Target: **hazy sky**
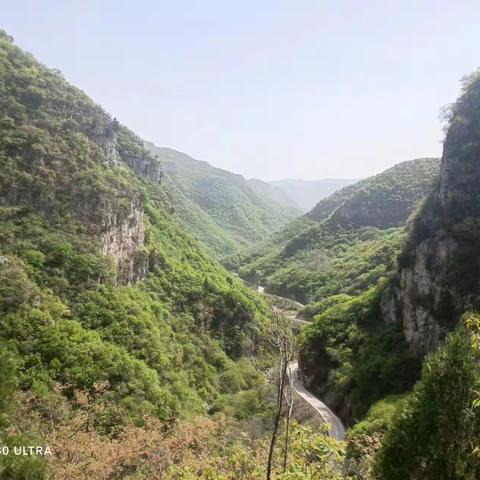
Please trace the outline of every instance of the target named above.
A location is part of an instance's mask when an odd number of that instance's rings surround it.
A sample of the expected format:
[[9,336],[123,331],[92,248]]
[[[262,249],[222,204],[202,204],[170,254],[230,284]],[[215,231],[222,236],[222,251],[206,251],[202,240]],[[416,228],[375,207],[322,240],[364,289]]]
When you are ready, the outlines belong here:
[[0,0],[2,26],[19,44],[49,66],[62,70],[67,79],[87,92],[98,103],[141,136],[161,146],[169,146],[228,170],[268,180],[281,178],[366,177],[398,162],[421,156],[440,155],[442,135],[439,109],[457,97],[460,77],[480,66],[480,5],[478,0],[318,1],[297,0],[187,1]]

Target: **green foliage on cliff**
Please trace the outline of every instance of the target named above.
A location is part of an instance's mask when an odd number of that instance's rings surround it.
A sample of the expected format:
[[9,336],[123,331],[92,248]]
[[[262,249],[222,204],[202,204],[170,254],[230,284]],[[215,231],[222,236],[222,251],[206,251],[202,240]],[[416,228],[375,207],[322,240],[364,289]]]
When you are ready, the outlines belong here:
[[332,298],[336,301],[314,317],[313,324],[302,331],[302,366],[311,376],[311,386],[323,396],[350,422],[360,419],[367,411],[371,404],[387,395],[404,392],[413,385],[417,378],[421,359],[409,350],[400,325],[386,325],[381,320],[379,304],[385,281],[357,296],[340,295]]
[[[415,277],[404,286],[396,308],[398,312],[407,311],[405,318],[400,314],[398,320],[407,322],[416,317],[428,318],[428,323],[438,332],[447,332],[453,329],[461,316],[467,309],[480,309],[480,258],[478,254],[480,247],[480,195],[479,191],[480,171],[478,159],[480,155],[480,119],[478,113],[480,109],[480,75],[478,71],[464,78],[460,97],[451,105],[446,114],[446,135],[443,150],[441,178],[434,190],[425,201],[419,214],[415,217],[412,230],[400,258],[401,271],[397,279],[398,284],[401,276],[408,276],[412,270],[425,269],[419,281]],[[434,348],[442,338],[433,337],[434,344],[422,345],[423,348]]]
[[477,310],[479,305],[478,252],[480,237],[478,226],[480,217],[478,183],[479,134],[480,78],[477,72],[463,80],[463,94],[449,109],[446,117],[448,121],[439,182],[422,204],[413,220],[410,234],[399,258],[399,270],[382,301],[388,305],[388,320],[404,325],[406,333],[412,334],[410,347],[422,352],[439,348],[425,357],[420,380],[406,398],[384,409],[381,402],[373,406],[365,421],[354,427],[348,442],[348,453],[354,467],[367,475],[353,474],[354,478],[371,478],[386,480],[415,479],[475,479],[480,477],[480,426],[479,403],[480,319],[476,313],[464,313]]
[[434,179],[438,178],[440,163],[438,158],[422,158],[400,163],[377,175],[358,182],[342,189],[318,203],[307,215],[313,219],[320,221],[328,217],[331,223],[345,227],[352,227],[373,226],[384,229],[403,225],[417,203],[432,191]]
[[[264,469],[272,390],[245,355],[257,354],[256,363],[265,368],[268,356],[261,335],[269,321],[266,302],[211,258],[185,228],[185,219],[175,212],[173,185],[166,180],[159,160],[144,148],[143,142],[62,78],[13,45],[10,37],[0,34],[0,302],[0,444],[4,445],[51,445],[54,452],[51,458],[0,456],[0,478],[10,480],[54,478],[201,478],[257,478]],[[288,478],[314,478],[318,470],[337,478],[329,461],[331,449],[340,458],[342,449],[327,437],[300,429],[292,445]],[[274,225],[279,216],[272,220],[264,211],[249,218],[241,195],[238,211],[258,237]],[[275,471],[281,472],[280,448],[275,459]],[[183,206],[190,207],[183,192]]]

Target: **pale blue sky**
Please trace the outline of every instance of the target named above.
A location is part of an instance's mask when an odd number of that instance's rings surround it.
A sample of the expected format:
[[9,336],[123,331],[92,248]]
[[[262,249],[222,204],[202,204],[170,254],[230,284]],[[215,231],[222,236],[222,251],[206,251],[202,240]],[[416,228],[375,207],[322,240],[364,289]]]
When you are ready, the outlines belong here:
[[268,180],[283,178],[366,177],[401,161],[421,156],[440,155],[442,134],[438,110],[457,97],[460,77],[480,66],[480,2],[463,0],[333,1],[186,1],[0,0],[2,27],[15,38],[17,43],[49,66],[62,70],[67,79],[87,92],[98,103],[141,136],[161,146],[170,146],[232,171]]

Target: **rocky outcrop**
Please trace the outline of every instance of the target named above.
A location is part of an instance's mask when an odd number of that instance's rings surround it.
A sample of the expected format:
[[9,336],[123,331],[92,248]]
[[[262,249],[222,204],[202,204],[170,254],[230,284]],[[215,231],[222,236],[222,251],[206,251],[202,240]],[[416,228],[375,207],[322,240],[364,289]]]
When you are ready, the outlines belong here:
[[148,155],[144,155],[132,156],[129,155],[122,158],[122,159],[137,175],[155,183],[160,183],[163,177],[163,172],[161,164],[158,160]]
[[416,350],[423,352],[436,349],[446,335],[455,325],[460,317],[467,309],[480,309],[480,115],[480,79],[473,79],[457,103],[453,106],[449,128],[444,145],[440,181],[434,192],[430,195],[414,221],[408,243],[400,259],[397,277],[383,294],[381,305],[384,320],[389,323],[402,322],[406,341]]
[[95,137],[95,142],[102,150],[105,156],[107,162],[109,166],[118,166],[121,160],[118,150],[116,134],[113,130],[109,131]]
[[132,202],[128,211],[118,210],[111,210],[105,218],[104,223],[103,231],[101,235],[101,246],[103,254],[113,257],[117,268],[117,277],[118,283],[123,284],[134,283],[141,279],[146,273],[147,266],[142,249],[145,243],[145,231],[143,205],[137,200]]
[[329,220],[330,224],[346,227],[360,228],[366,226],[372,226],[377,228],[384,229],[403,225],[415,206],[415,201],[418,202],[419,198],[412,198],[400,199],[392,198],[386,195],[382,198],[376,199],[372,202],[368,192],[359,192],[353,201],[347,201],[340,205],[332,214]]
[[453,327],[466,306],[462,298],[446,280],[448,276],[448,270],[454,261],[457,249],[457,243],[452,238],[446,238],[435,240],[426,240],[416,247],[414,253],[415,258],[413,263],[401,269],[395,282],[388,287],[381,300],[381,306],[384,320],[388,323],[395,323],[402,320],[406,340],[415,350],[424,351],[436,349],[445,336]]
[[97,121],[101,126],[97,125],[90,133],[90,136],[93,140],[102,150],[108,165],[114,167],[123,163],[133,170],[135,174],[139,176],[155,183],[159,183],[162,179],[164,174],[161,163],[156,157],[143,146],[143,141],[118,123],[116,119],[112,120],[108,117]]

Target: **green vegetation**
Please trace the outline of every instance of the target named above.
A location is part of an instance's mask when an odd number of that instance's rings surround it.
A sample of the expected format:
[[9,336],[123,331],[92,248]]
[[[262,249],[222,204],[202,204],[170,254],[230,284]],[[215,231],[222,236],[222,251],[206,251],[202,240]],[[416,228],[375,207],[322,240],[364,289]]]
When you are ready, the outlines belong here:
[[440,162],[435,158],[423,158],[400,163],[375,176],[366,179],[338,191],[318,203],[308,214],[310,218],[321,221],[328,217],[331,224],[349,227],[373,226],[382,229],[403,225],[417,203],[432,191],[434,180],[438,177]]
[[[288,461],[284,461],[286,428],[280,421],[282,404],[278,402],[278,440],[270,462],[276,479],[292,480],[337,479],[346,453],[345,473],[354,479],[474,479],[479,477],[480,399],[480,317],[468,314],[440,349],[426,358],[420,378],[422,356],[408,346],[402,322],[385,322],[382,316],[387,291],[404,288],[394,270],[415,264],[418,245],[451,236],[443,257],[434,248],[425,258],[425,271],[440,272],[434,315],[445,332],[456,323],[458,311],[478,304],[478,128],[480,81],[476,75],[452,109],[445,156],[452,163],[437,184],[438,160],[422,159],[402,163],[384,173],[345,188],[317,204],[313,211],[271,234],[295,214],[285,197],[268,185],[225,172],[174,151],[148,145],[61,77],[16,47],[8,34],[0,34],[0,445],[51,445],[55,452],[52,458],[0,456],[0,480],[80,479],[258,479],[264,475],[276,393],[261,372],[270,372],[274,354],[266,338],[272,322],[267,302],[209,256],[208,250],[220,256],[246,280],[266,286],[268,291],[308,303],[302,314],[313,322],[300,331],[301,367],[314,390],[352,425],[346,445],[292,422]],[[431,298],[413,289],[419,307],[425,308]],[[418,208],[417,204],[435,185],[435,189]],[[157,155],[163,158],[167,176]]]
[[357,180],[349,179],[327,179],[311,180],[289,179],[281,180],[269,182],[270,185],[281,190],[298,204],[303,213],[310,211],[321,199],[331,196],[336,191],[342,189],[346,186],[357,182]]
[[421,360],[410,351],[404,339],[401,325],[388,325],[381,323],[379,304],[385,281],[357,296],[336,296],[333,305],[314,317],[314,323],[302,331],[302,368],[306,369],[312,377],[311,382],[313,388],[342,414],[343,418],[351,422],[363,417],[372,403],[390,394],[401,393],[412,387],[418,376]]
[[[352,420],[363,415],[370,404],[377,400],[363,420],[352,428],[347,437],[347,472],[352,478],[388,480],[413,479],[474,479],[480,476],[478,448],[480,436],[478,408],[479,400],[480,320],[476,314],[466,314],[458,325],[458,317],[470,309],[478,307],[478,226],[478,113],[480,80],[477,73],[465,81],[463,94],[450,110],[441,177],[414,216],[408,238],[399,258],[400,273],[359,295],[350,298],[344,293],[325,297],[306,308],[308,313],[314,316],[314,324],[303,332],[304,364],[317,390],[330,396],[331,403]],[[345,210],[348,201],[339,199],[342,203],[323,223],[334,224],[347,220],[358,224],[358,203],[348,215]],[[407,391],[416,378],[425,348],[432,349],[440,343],[440,347],[425,358],[420,379],[411,393],[384,398],[388,395]],[[445,335],[457,325],[456,329],[441,343]]]
[[230,233],[217,224],[210,215],[191,200],[175,185],[171,179],[167,176],[164,180],[165,189],[170,198],[170,202],[175,215],[179,217],[188,229],[202,244],[207,251],[213,255],[219,255],[222,262],[226,255],[239,250],[240,246]]
[[[0,310],[1,338],[18,357],[14,384],[8,377],[2,383],[2,413],[10,403],[10,385],[18,385],[20,392],[32,392],[40,402],[72,398],[76,391],[95,396],[95,405],[102,410],[94,418],[98,433],[113,433],[130,424],[141,425],[148,416],[163,420],[205,413],[215,405],[216,412],[232,408],[239,417],[269,412],[265,403],[257,406],[246,397],[267,386],[240,358],[258,347],[258,324],[268,322],[266,304],[210,258],[189,235],[172,211],[163,187],[161,166],[136,136],[103,111],[77,89],[67,84],[58,72],[47,69],[12,44],[12,40],[3,32],[0,37],[0,92],[2,107],[0,143]],[[10,361],[4,360],[1,367],[7,370]]]
[[468,314],[454,332],[450,334],[444,346],[427,358],[424,365],[421,379],[406,402],[402,403],[394,417],[392,426],[387,431],[376,461],[376,471],[379,477],[386,480],[409,479],[457,479],[472,480],[479,478],[480,472],[479,444],[480,434],[480,413],[479,408],[480,372],[478,368],[480,360],[480,317]]
[[212,253],[223,256],[228,256],[256,242],[280,228],[300,213],[293,202],[263,182],[245,180],[242,176],[212,166],[206,162],[194,159],[183,153],[167,148],[157,147],[150,143],[146,143],[147,148],[160,159],[173,185],[172,196],[176,203],[179,198],[179,206],[175,205],[175,210],[194,235],[202,241]]
[[[216,436],[216,444],[202,445],[202,449],[206,449],[211,454],[180,468],[175,467],[170,470],[168,479],[183,480],[238,480],[257,480],[265,477],[265,472],[263,466],[266,460],[267,442],[263,439],[237,447],[233,450],[226,434]],[[325,435],[325,429],[316,434],[308,427],[292,423],[292,439],[289,452],[289,463],[287,468],[283,468],[281,455],[274,459],[273,478],[280,480],[339,480],[343,478],[339,470],[339,465],[344,457],[344,451],[342,445],[334,439]],[[280,442],[285,441],[281,437]]]
[[14,394],[18,385],[17,375],[18,359],[14,353],[12,347],[3,341],[0,345],[0,441],[3,450],[0,459],[0,478],[13,480],[30,479],[43,479],[46,475],[47,469],[47,465],[45,460],[39,457],[28,456],[19,458],[12,455],[6,455],[5,448],[12,452],[15,446],[32,444],[39,437],[29,432],[14,433],[8,430],[12,425],[12,419],[15,408]]
[[[468,309],[480,309],[480,281],[478,273],[480,266],[480,258],[477,253],[480,247],[480,196],[478,186],[480,179],[478,160],[480,153],[479,141],[480,75],[478,71],[463,80],[461,97],[448,109],[441,178],[433,192],[423,203],[421,210],[414,220],[413,227],[399,260],[400,268],[395,285],[399,285],[402,278],[412,277],[402,285],[401,294],[397,299],[394,293],[390,298],[390,304],[394,306],[391,321],[402,322],[414,330],[418,318],[429,325],[433,334],[417,336],[411,339],[412,347],[426,351],[437,348],[446,333],[454,328],[462,314]],[[425,269],[421,276],[410,275],[421,268]]]
[[[146,478],[257,478],[265,469],[265,457],[275,393],[250,360],[255,353],[255,366],[266,371],[272,361],[262,335],[270,323],[270,310],[265,301],[212,259],[185,228],[184,221],[175,214],[175,206],[191,208],[186,196],[165,177],[159,161],[146,148],[140,139],[97,106],[84,93],[66,83],[61,74],[37,63],[32,56],[21,51],[5,33],[0,33],[0,166],[0,383],[0,440],[3,445],[49,445],[53,457],[0,456],[0,478],[7,480]],[[338,478],[330,458],[342,459],[343,448],[320,431],[319,435],[296,426],[288,464],[284,469],[280,448],[275,454],[273,471],[284,479],[315,479],[318,473]]]
[[438,173],[439,163],[437,159],[419,159],[397,165],[381,174],[342,189],[322,201],[306,216],[293,222],[259,246],[246,253],[241,260],[240,274],[243,278],[261,283],[268,291],[307,303],[322,300],[327,296],[342,293],[353,295],[358,294],[376,284],[395,267],[396,260],[404,242],[403,227],[419,201],[429,192]]
[[[49,388],[56,381],[86,390],[99,382],[108,382],[108,396],[115,396],[127,419],[139,419],[147,412],[166,418],[183,412],[204,410],[203,402],[212,402],[216,394],[216,374],[231,365],[225,352],[235,359],[248,350],[248,328],[254,328],[254,314],[260,318],[266,307],[220,267],[209,259],[170,213],[161,187],[158,162],[145,151],[140,140],[108,116],[81,92],[70,86],[57,73],[41,66],[3,36],[1,40],[3,125],[0,148],[2,166],[1,195],[1,286],[2,337],[15,343],[22,360],[22,386],[27,387],[42,385]],[[112,243],[127,227],[138,237],[129,254],[134,259],[102,256],[99,238]],[[144,276],[143,281],[135,286],[136,278]],[[120,237],[120,242],[132,240]]]
[[[356,230],[331,229],[322,225],[314,225],[306,231],[302,237],[296,236],[283,250],[283,255],[292,252],[292,256],[282,263],[283,256],[275,257],[268,267],[263,262],[266,257],[240,270],[242,276],[251,277],[250,268],[254,271],[266,271],[276,265],[274,272],[268,276],[266,285],[269,291],[305,302],[314,302],[323,300],[328,296],[342,293],[352,295],[358,294],[376,284],[395,267],[396,257],[400,251],[404,240],[404,230],[399,228],[383,231],[373,228],[367,228]],[[305,249],[299,246],[308,244],[313,237],[315,243]]]
[[374,473],[374,466],[375,458],[381,446],[384,435],[391,427],[395,417],[409,395],[407,393],[402,395],[395,395],[387,397],[374,404],[370,409],[364,419],[357,423],[348,431],[346,441],[346,453],[345,470],[348,478],[359,480],[372,480],[376,477]]
[[406,240],[406,225],[408,218],[424,195],[430,191],[438,174],[439,161],[435,159],[419,159],[400,164],[379,175],[346,187],[321,202],[306,216],[293,222],[272,237],[273,249],[266,242],[247,254],[239,273],[243,277],[266,286],[268,291],[306,303],[303,315],[314,322],[302,332],[301,367],[307,372],[311,388],[339,412],[351,424],[364,416],[373,403],[388,395],[401,393],[410,388],[418,378],[421,359],[410,352],[400,324],[386,325],[381,318],[380,304],[382,293],[397,269],[397,260]]

